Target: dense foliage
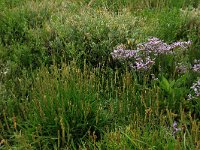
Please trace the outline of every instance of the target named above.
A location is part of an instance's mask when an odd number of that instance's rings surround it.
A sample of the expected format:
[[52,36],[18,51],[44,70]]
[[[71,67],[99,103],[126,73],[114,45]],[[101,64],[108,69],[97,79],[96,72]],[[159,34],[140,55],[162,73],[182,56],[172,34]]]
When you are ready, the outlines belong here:
[[37,1],[23,0],[0,0],[0,7],[0,142],[0,149],[109,149],[200,149],[199,129],[200,125],[200,40],[200,5],[198,0],[91,0],[41,0]]

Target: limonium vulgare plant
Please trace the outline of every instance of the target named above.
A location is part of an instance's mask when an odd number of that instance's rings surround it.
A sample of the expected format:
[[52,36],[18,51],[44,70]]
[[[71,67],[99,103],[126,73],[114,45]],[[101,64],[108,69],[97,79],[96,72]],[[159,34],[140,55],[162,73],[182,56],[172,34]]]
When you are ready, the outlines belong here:
[[[191,87],[192,91],[188,96],[188,99],[191,100],[192,99],[196,99],[200,98],[200,80],[199,78],[196,82],[195,81]],[[194,61],[194,65],[193,63],[191,70],[192,68],[192,70],[195,74],[199,74],[200,72],[200,60],[195,59]]]
[[189,100],[194,99],[200,98],[200,78],[198,81],[194,82],[192,86],[191,85],[191,89],[192,89],[194,94],[190,94],[188,95],[189,99]]
[[[169,101],[169,104],[175,104],[177,99],[178,102],[182,96],[183,99],[187,94],[188,96],[187,100],[195,100],[189,105],[197,104],[196,106],[192,106],[190,107],[195,107],[195,110],[198,110],[199,105],[199,102],[197,101],[200,97],[200,81],[199,79],[191,85],[191,90],[185,90],[185,88],[180,86],[179,83],[185,75],[181,75],[191,71],[197,75],[200,71],[200,60],[194,60],[194,64],[193,65],[189,63],[188,62],[187,55],[184,55],[185,50],[190,47],[192,43],[191,41],[175,42],[171,44],[168,44],[159,39],[155,37],[151,37],[153,38],[149,38],[147,42],[137,44],[135,50],[126,50],[125,47],[121,46],[116,48],[112,53],[111,51],[111,55],[114,60],[118,60],[126,63],[130,69],[136,71],[149,72],[156,78],[154,74],[153,75],[151,71],[153,68],[153,66],[158,67],[167,67],[164,65],[173,65],[171,64],[166,64],[159,66],[155,66],[157,62],[162,63],[160,62],[165,61],[169,55],[171,59],[172,57],[173,63],[175,66],[174,71],[180,74],[179,78],[176,80],[170,81],[171,79],[165,81],[164,83],[169,83],[165,87],[165,91],[168,91],[166,95],[170,97],[169,99],[174,101]],[[162,75],[163,74],[162,69],[157,71],[157,73]],[[171,86],[173,92],[169,92],[170,90],[169,86]],[[183,94],[179,94],[181,89],[182,89]],[[171,98],[169,94],[169,93],[171,93]],[[185,82],[185,79],[182,81]],[[166,70],[169,72],[171,71]]]
[[183,42],[175,42],[171,44],[168,44],[164,42],[158,38],[154,37],[151,38],[150,37],[146,43],[141,43],[137,44],[136,49],[137,50],[125,50],[124,47],[118,47],[112,52],[111,53],[112,58],[115,60],[124,60],[128,62],[130,68],[140,71],[140,70],[144,70],[146,71],[152,68],[152,67],[155,63],[155,61],[158,57],[160,55],[174,55],[177,53],[174,51],[172,51],[176,48],[186,49],[191,45],[191,41]]
[[174,121],[173,126],[173,136],[175,136],[178,131],[182,131],[180,130],[182,129],[177,127],[178,125],[176,121]]
[[195,58],[194,62],[194,66],[193,64],[192,70],[195,72],[200,72],[200,60],[196,60]]

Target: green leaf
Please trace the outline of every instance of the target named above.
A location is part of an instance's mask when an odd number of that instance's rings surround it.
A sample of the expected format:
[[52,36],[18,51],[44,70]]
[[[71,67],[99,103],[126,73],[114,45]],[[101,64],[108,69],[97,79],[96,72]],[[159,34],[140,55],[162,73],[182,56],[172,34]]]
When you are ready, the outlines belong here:
[[188,75],[188,73],[187,73],[183,75],[178,79],[176,80],[175,85],[177,87],[183,86],[181,85],[183,84],[186,82]]
[[162,75],[162,79],[160,83],[161,88],[166,91],[169,91],[170,87],[170,85],[167,79],[163,76]]
[[170,82],[170,88],[172,88],[174,86],[175,82],[175,80],[174,80]]

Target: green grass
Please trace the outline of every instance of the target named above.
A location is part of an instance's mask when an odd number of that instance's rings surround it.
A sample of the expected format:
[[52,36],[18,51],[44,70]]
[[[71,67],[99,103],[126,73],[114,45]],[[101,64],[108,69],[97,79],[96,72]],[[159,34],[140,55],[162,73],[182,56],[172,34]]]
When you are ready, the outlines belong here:
[[[51,0],[32,1],[28,0],[1,0],[0,5],[0,109],[0,149],[83,149],[112,149],[116,150],[127,149],[200,149],[199,126],[200,107],[199,96],[188,101],[188,94],[196,95],[191,87],[199,78],[200,73],[189,69],[184,73],[178,73],[175,66],[179,63],[183,64],[190,68],[194,64],[194,60],[200,58],[200,44],[199,15],[200,9],[199,2],[195,0],[186,1],[182,0],[175,1],[155,0],[118,0],[114,1],[100,0],[55,1]],[[192,46],[185,50],[181,49],[175,49],[177,55],[160,56],[156,59],[156,63],[152,69],[147,71],[136,71],[126,66],[127,62],[113,60],[110,54],[118,45],[123,44],[128,49],[135,49],[137,44],[144,42],[151,36],[157,37],[170,44],[176,41],[183,41],[192,40]],[[174,122],[177,122],[177,127],[173,127]],[[175,128],[180,128],[174,135]]]

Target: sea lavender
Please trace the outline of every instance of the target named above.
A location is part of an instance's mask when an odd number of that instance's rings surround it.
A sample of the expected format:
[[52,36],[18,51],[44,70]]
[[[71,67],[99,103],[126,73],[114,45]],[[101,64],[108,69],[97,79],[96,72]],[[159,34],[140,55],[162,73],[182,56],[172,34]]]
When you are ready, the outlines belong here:
[[172,53],[170,52],[171,48],[170,45],[168,45],[159,39],[154,37],[151,38],[150,39],[149,37],[148,42],[144,43],[141,43],[136,46],[140,49],[138,50],[142,50],[146,52],[147,54],[152,53],[155,55],[162,54]]
[[140,57],[136,59],[135,64],[134,65],[136,66],[132,67],[138,70],[147,70],[156,62],[148,56],[149,57],[144,58],[146,59],[141,59]]
[[112,58],[115,60],[124,60],[131,61],[131,63],[129,63],[130,67],[135,69],[138,70],[147,70],[151,68],[155,63],[155,60],[158,55],[163,54],[174,54],[173,49],[178,48],[176,47],[186,48],[191,45],[191,41],[185,42],[176,42],[169,45],[165,43],[161,40],[155,37],[153,37],[148,39],[148,42],[144,43],[141,43],[137,44],[137,46],[136,50],[126,50],[124,45],[120,45],[112,52],[111,53]]
[[176,67],[176,71],[181,74],[183,74],[187,72],[188,68],[187,66],[181,63],[178,63]]
[[163,54],[170,54],[174,52],[172,50],[178,47],[186,49],[184,48],[188,48],[191,44],[191,41],[183,42],[176,42],[169,45],[165,43],[161,40],[155,37],[153,37],[148,39],[148,42],[144,43],[141,44],[141,43],[136,46],[141,50],[145,50],[148,53],[154,53],[154,55]]
[[177,124],[178,125],[176,121],[174,121],[173,126],[173,136],[175,136],[178,131],[181,131],[181,128],[177,128]]
[[194,96],[191,94],[188,95],[188,98],[189,100],[200,97],[200,78],[197,82],[193,83],[193,84],[191,88],[193,90]]
[[173,49],[177,47],[180,47],[184,49],[188,48],[188,46],[189,46],[193,43],[190,41],[186,41],[188,42],[175,42],[170,45],[171,48]]
[[111,54],[113,59],[128,59],[134,57],[136,57],[137,53],[137,50],[127,50],[121,49],[118,49],[114,50]]
[[193,69],[194,72],[200,72],[200,64],[195,64],[192,69]]
[[200,72],[200,60],[194,60],[194,64],[195,63],[192,68],[193,71],[196,72]]
[[200,79],[195,83],[193,83],[193,86],[191,88],[194,90],[196,97],[200,96]]

